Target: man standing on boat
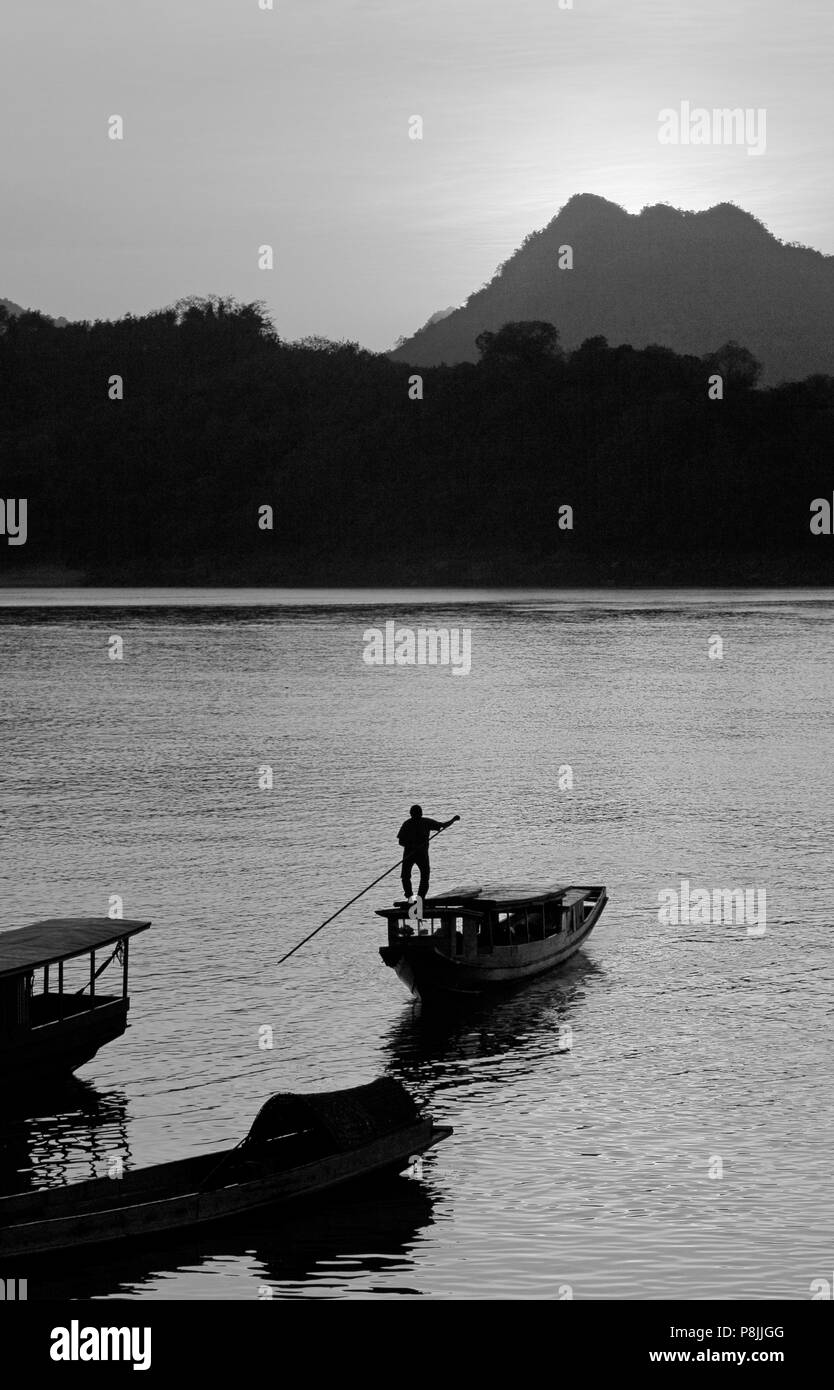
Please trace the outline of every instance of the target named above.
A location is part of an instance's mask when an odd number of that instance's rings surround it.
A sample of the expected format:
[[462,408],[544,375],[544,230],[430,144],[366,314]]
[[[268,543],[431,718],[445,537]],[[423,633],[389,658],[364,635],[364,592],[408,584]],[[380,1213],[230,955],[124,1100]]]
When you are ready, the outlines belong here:
[[416,866],[420,872],[418,895],[422,902],[428,894],[430,874],[428,846],[431,833],[443,830],[461,818],[457,814],[443,824],[423,816],[422,808],[418,805],[410,807],[410,818],[403,823],[398,834],[398,842],[404,849],[401,872],[403,891],[406,899],[413,902],[412,887],[412,870]]

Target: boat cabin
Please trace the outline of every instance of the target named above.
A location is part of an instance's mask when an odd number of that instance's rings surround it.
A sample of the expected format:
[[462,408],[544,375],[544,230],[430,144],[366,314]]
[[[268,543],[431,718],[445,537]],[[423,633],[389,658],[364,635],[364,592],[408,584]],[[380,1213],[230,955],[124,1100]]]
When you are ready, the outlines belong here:
[[587,905],[603,890],[595,888],[575,888],[557,884],[541,885],[496,885],[458,887],[424,901],[422,919],[409,916],[409,905],[403,902],[389,909],[378,910],[377,914],[387,919],[389,946],[416,936],[433,936],[436,949],[449,956],[465,958],[491,954],[496,947],[519,946],[561,937],[566,941],[583,926],[588,914]]
[[[51,919],[0,933],[0,1089],[12,1089],[69,1074],[96,1054],[100,1047],[125,1032],[129,1007],[128,977],[130,937],[150,927],[150,921],[102,918]],[[115,992],[104,992],[98,982],[108,967],[115,966]]]

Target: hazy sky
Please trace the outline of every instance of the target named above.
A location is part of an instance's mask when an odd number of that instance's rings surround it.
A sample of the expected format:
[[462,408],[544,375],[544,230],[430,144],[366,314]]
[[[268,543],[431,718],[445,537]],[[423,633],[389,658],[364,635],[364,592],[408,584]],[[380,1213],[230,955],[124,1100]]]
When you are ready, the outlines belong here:
[[[597,192],[634,211],[659,200],[696,210],[729,199],[758,215],[776,235],[834,253],[834,200],[831,183],[834,130],[834,1],[810,0],[578,0],[566,11],[554,0],[275,0],[272,12],[259,10],[258,0],[3,0],[0,15],[2,154],[0,165],[0,296],[65,317],[111,317],[158,308],[186,294],[218,293],[265,301],[283,337],[318,333],[380,349],[480,286],[531,230],[540,228],[574,192]],[[737,146],[662,146],[658,141],[658,112],[687,100],[695,106],[766,108],[768,149],[760,158]],[[257,248],[267,242],[275,248],[274,270],[257,270]],[[123,142],[107,139],[107,119],[117,113],[126,122]],[[424,118],[423,141],[408,138],[411,115]]]

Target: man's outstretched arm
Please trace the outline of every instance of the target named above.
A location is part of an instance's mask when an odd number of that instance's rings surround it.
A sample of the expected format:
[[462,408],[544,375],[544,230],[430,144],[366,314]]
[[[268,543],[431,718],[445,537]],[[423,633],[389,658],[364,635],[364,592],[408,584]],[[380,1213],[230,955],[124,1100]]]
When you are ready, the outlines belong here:
[[456,821],[461,818],[457,815],[445,822],[439,822],[427,817],[422,818],[422,825],[431,832],[439,832],[447,828]]

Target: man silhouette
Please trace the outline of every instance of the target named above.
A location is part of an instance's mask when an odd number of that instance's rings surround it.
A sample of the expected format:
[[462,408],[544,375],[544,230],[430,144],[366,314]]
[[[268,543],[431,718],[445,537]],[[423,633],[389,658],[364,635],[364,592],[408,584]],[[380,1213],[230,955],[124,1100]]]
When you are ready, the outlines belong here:
[[412,901],[412,870],[416,866],[420,872],[418,895],[420,899],[424,900],[428,892],[430,873],[428,846],[431,832],[443,830],[461,818],[457,815],[442,824],[423,816],[422,809],[418,804],[410,807],[410,817],[401,826],[398,836],[398,843],[403,847],[402,874],[403,891],[406,899]]

